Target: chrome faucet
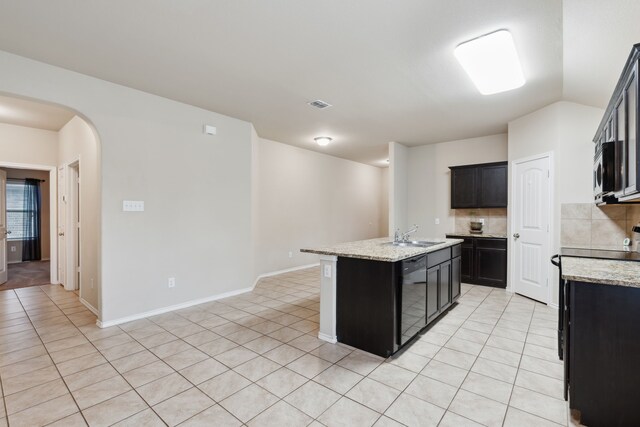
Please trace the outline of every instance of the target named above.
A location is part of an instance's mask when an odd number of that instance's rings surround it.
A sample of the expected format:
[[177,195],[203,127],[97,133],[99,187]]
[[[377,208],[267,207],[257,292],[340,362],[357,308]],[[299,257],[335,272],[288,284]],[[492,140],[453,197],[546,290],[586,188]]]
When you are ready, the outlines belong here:
[[394,234],[394,242],[406,242],[409,235],[416,232],[418,229],[418,225],[414,224],[413,228],[404,233],[401,233],[399,228],[396,230]]

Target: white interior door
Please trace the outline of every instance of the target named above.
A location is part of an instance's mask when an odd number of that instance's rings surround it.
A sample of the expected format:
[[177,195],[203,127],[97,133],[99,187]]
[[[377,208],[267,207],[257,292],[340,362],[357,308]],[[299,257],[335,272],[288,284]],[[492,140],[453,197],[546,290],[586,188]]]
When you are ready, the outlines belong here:
[[7,257],[7,234],[8,236],[6,213],[6,172],[0,169],[0,285],[8,281]]
[[549,244],[551,209],[550,157],[548,154],[540,157],[514,162],[513,167],[513,183],[512,191],[513,197],[512,222],[513,244],[514,257],[513,288],[515,292],[548,304],[550,242]]
[[57,239],[58,245],[58,282],[65,285],[66,289],[65,270],[66,254],[65,235],[66,213],[66,204],[65,177],[64,168],[58,168],[58,201],[57,205],[58,211],[58,222],[57,227],[58,235]]

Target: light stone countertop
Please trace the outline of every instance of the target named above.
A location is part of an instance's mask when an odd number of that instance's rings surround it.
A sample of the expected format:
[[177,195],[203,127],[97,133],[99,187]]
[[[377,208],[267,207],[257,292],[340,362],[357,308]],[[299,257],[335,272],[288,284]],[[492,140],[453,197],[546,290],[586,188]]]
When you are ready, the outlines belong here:
[[561,264],[562,266],[562,277],[567,280],[587,282],[599,284],[623,286],[640,288],[640,262],[633,261],[610,260],[562,256]]
[[351,242],[343,243],[325,247],[300,249],[301,252],[344,257],[366,259],[380,261],[393,262],[398,261],[419,255],[435,251],[464,242],[460,239],[426,238],[420,237],[411,237],[411,240],[417,240],[435,242],[439,243],[429,247],[401,247],[384,244],[394,240],[390,237],[381,238]]
[[508,235],[504,234],[496,234],[488,233],[476,234],[468,232],[464,233],[466,232],[459,233],[455,232],[457,233],[447,233],[446,236],[461,237],[487,238],[501,238],[506,239]]

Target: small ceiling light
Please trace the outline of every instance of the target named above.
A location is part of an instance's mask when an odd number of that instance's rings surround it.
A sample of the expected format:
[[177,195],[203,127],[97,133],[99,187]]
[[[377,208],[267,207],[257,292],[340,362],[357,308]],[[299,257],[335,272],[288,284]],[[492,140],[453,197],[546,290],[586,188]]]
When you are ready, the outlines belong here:
[[332,138],[330,137],[324,136],[320,136],[322,137],[318,137],[314,138],[314,140],[317,144],[321,146],[325,146],[329,144],[332,140]]
[[494,32],[463,43],[457,46],[454,52],[455,56],[476,86],[482,95],[489,95],[515,89],[522,86],[525,82],[521,66],[511,33],[506,30],[499,30]]

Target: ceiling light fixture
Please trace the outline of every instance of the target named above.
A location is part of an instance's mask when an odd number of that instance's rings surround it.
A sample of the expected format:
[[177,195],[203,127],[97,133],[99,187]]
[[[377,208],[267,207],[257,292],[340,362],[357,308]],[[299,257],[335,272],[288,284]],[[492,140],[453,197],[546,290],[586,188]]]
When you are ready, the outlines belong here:
[[325,146],[329,144],[332,140],[332,138],[330,137],[324,136],[320,136],[322,137],[318,137],[314,138],[314,140],[317,144],[321,146]]
[[499,30],[458,45],[454,52],[455,56],[476,86],[482,95],[489,95],[515,89],[521,86],[526,82],[511,33],[506,30]]

